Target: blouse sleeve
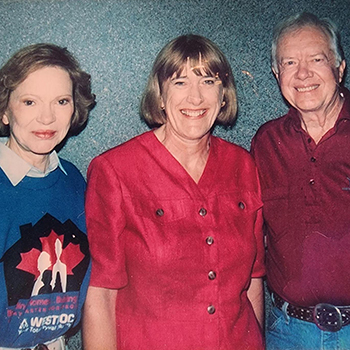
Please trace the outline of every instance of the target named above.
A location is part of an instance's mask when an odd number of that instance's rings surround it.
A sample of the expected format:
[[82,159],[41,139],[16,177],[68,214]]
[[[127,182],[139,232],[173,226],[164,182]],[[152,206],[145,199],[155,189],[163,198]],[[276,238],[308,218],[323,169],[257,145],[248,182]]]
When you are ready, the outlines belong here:
[[255,263],[253,268],[252,277],[255,278],[262,277],[266,274],[265,267],[265,250],[263,234],[262,225],[263,225],[262,208],[260,208],[259,210],[258,208],[256,220],[254,228],[254,232],[256,240],[257,253]]
[[92,260],[92,265],[90,285],[92,286],[113,289],[121,288],[127,284],[127,277],[125,265],[124,238],[125,216],[122,209],[122,193],[118,177],[112,166],[103,156],[99,156],[92,161],[89,167],[87,176],[86,209],[87,230]]
[[263,209],[262,211],[263,203],[261,197],[261,189],[258,172],[257,168],[254,166],[255,175],[256,191],[258,199],[261,204],[259,209],[257,210],[256,219],[254,225],[254,233],[256,241],[257,253],[252,275],[252,277],[257,278],[262,277],[266,274],[265,263],[265,248],[263,228],[263,221],[264,223],[263,214]]

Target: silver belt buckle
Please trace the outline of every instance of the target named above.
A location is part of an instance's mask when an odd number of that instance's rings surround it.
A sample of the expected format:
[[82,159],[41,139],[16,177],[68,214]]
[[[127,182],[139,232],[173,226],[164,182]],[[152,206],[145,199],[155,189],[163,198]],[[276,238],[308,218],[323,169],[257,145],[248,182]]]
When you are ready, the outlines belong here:
[[342,327],[343,323],[342,320],[342,316],[339,308],[333,305],[325,303],[321,303],[316,305],[314,309],[313,314],[314,321],[318,328],[324,331],[335,332],[339,331]]

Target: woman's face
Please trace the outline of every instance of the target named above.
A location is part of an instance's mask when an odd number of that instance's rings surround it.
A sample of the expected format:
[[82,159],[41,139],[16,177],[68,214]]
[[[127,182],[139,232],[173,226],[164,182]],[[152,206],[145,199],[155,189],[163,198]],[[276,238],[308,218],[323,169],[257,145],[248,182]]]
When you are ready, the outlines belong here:
[[10,148],[30,164],[34,165],[37,160],[48,155],[65,137],[70,127],[72,115],[74,111],[73,90],[72,82],[67,71],[59,67],[55,67],[48,66],[39,69],[29,74],[27,78],[11,93],[8,106],[6,113],[2,117],[3,124],[8,124],[10,128],[10,135],[8,145]]
[[223,88],[221,80],[215,77],[207,76],[203,70],[203,75],[197,76],[194,72],[188,61],[179,77],[175,74],[164,83],[162,87],[161,103],[166,113],[166,130],[184,141],[196,141],[209,134],[212,127],[220,111],[223,100]]

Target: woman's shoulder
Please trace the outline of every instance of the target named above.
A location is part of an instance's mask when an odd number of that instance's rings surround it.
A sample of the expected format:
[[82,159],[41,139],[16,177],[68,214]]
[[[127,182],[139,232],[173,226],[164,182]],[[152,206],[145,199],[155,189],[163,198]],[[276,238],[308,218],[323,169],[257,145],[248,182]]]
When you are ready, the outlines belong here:
[[60,157],[59,158],[60,162],[62,167],[68,172],[69,171],[73,172],[80,173],[79,169],[75,166],[72,162]]
[[85,182],[84,178],[81,173],[79,169],[71,162],[67,160],[60,157],[61,158],[59,158],[62,169],[68,176],[76,178],[79,181],[83,181]]
[[213,144],[217,149],[218,153],[222,156],[228,157],[229,158],[233,156],[236,157],[240,157],[248,159],[246,160],[252,159],[252,158],[249,152],[241,146],[231,142],[218,137],[212,136],[211,142],[213,142]]
[[214,154],[215,158],[212,158],[212,161],[220,175],[222,182],[226,184],[230,183],[233,188],[239,188],[242,190],[256,192],[258,188],[257,182],[258,178],[256,166],[254,160],[248,151],[242,147],[238,145],[222,139],[217,138],[213,140],[214,148]]
[[148,131],[132,138],[102,153],[96,157],[93,161],[96,159],[103,159],[109,161],[121,160],[126,159],[137,156],[141,150],[145,145],[153,142],[155,137],[152,131]]
[[215,158],[216,164],[222,168],[222,172],[236,173],[240,173],[243,177],[248,179],[250,175],[254,177],[256,176],[256,165],[254,160],[252,156],[246,149],[241,146],[228,141],[224,140],[220,138],[216,138],[214,142],[217,144],[215,153]]

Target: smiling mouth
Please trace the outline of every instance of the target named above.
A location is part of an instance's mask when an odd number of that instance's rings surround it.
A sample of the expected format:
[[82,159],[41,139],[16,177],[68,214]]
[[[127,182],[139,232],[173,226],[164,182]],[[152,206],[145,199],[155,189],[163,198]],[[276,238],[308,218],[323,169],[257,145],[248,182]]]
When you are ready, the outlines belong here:
[[198,110],[192,110],[182,109],[181,112],[183,114],[190,117],[199,117],[205,114],[207,110],[206,109]]
[[302,87],[296,87],[296,90],[299,92],[307,92],[312,91],[318,88],[320,86],[318,85],[312,85],[314,86]]
[[56,133],[55,131],[37,131],[32,133],[37,137],[41,139],[49,139],[53,137]]

